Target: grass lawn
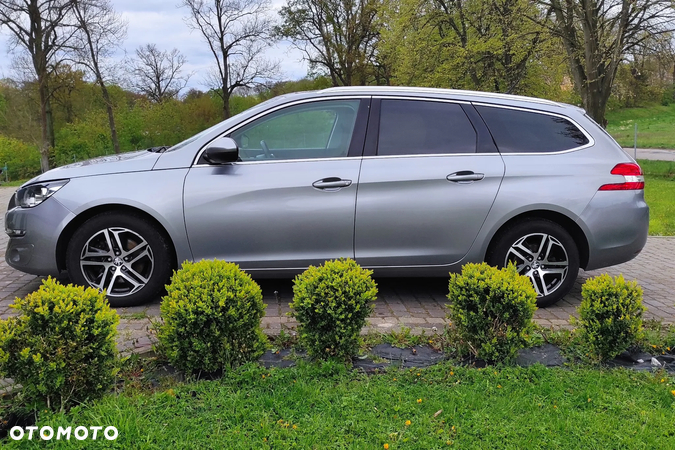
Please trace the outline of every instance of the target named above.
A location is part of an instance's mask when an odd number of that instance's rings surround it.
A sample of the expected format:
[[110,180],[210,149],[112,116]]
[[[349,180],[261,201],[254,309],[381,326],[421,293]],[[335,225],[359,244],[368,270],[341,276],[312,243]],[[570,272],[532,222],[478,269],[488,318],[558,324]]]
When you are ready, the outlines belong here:
[[607,131],[624,147],[634,147],[634,122],[638,123],[638,148],[658,148],[675,149],[675,104],[668,106],[657,105],[641,108],[628,108],[607,112],[606,117],[608,121]]
[[30,179],[22,179],[24,180],[20,180],[5,182],[1,180],[0,181],[0,187],[18,187],[20,186],[29,180]]
[[645,198],[647,203],[650,207],[650,218],[649,235],[663,235],[671,236],[675,235],[675,162],[639,160],[639,163],[644,171],[646,180],[645,187]]
[[93,404],[76,408],[67,415],[43,413],[39,418],[37,426],[115,425],[120,435],[113,445],[105,440],[35,442],[7,440],[1,443],[8,448],[132,448],[139,449],[279,448],[383,449],[387,443],[389,449],[484,448],[514,449],[561,448],[569,449],[610,448],[618,449],[675,448],[675,407],[674,380],[663,375],[615,370],[524,368],[487,368],[482,370],[456,367],[446,363],[425,370],[392,370],[382,375],[369,376],[347,371],[343,366],[328,363],[287,369],[266,370],[257,366],[245,366],[217,381],[205,381],[165,388],[155,393],[111,395]]

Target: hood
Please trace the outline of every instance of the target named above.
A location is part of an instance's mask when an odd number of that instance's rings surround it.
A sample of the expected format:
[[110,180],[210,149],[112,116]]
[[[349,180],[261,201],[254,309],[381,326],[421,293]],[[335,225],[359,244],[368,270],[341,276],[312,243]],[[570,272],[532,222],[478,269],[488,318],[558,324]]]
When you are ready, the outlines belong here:
[[59,167],[48,171],[34,178],[25,184],[31,184],[35,182],[62,179],[67,179],[90,176],[132,172],[147,171],[152,169],[160,156],[160,153],[155,153],[145,150],[141,150],[121,154],[95,158]]

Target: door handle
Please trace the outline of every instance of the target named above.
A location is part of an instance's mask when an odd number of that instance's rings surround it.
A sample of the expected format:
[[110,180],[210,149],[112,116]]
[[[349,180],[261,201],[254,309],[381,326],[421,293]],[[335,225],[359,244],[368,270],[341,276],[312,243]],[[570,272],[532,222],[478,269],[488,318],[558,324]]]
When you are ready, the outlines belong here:
[[341,188],[348,187],[352,184],[352,180],[346,180],[336,177],[330,177],[315,182],[311,185],[315,188],[323,190],[336,190]]
[[472,171],[460,171],[450,174],[445,178],[449,181],[459,183],[469,183],[482,180],[484,178],[484,174],[480,173],[475,173]]

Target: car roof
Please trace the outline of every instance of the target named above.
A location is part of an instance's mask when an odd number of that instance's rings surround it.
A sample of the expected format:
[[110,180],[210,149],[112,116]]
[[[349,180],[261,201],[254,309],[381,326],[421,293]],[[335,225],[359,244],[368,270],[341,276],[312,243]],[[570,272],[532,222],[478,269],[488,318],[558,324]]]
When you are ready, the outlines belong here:
[[544,99],[524,96],[489,92],[437,88],[392,86],[346,86],[344,87],[334,87],[316,91],[309,91],[286,94],[275,98],[275,103],[283,103],[294,100],[306,98],[315,98],[350,95],[395,96],[444,99],[524,108],[555,112],[559,112],[573,110],[584,115],[584,110],[576,106]]

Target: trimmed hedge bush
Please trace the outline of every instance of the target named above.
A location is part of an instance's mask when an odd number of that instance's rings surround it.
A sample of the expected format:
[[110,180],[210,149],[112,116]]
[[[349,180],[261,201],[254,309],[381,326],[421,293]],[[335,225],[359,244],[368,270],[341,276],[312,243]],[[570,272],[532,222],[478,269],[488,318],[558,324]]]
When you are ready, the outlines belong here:
[[36,408],[66,409],[78,403],[99,397],[111,388],[117,368],[116,334],[119,317],[108,305],[105,295],[92,288],[85,289],[78,286],[64,286],[49,277],[38,290],[22,299],[17,299],[12,306],[20,315],[0,321],[0,376],[12,378],[23,386],[21,394],[30,405]]
[[627,349],[631,345],[637,342],[642,333],[642,316],[645,309],[642,303],[642,290],[636,282],[626,282],[621,275],[615,278],[605,274],[587,280],[582,287],[582,301],[577,310],[579,317],[573,321],[579,328],[579,337],[591,353],[594,358],[603,361],[611,359]]
[[536,307],[536,293],[529,279],[518,274],[515,266],[511,265],[500,270],[485,263],[479,264],[466,264],[460,274],[451,274],[448,298],[453,302],[449,305],[451,312],[451,318],[458,335],[460,350],[468,352],[481,359],[498,362],[511,360],[525,344],[527,336],[533,328],[532,318]]
[[257,358],[263,353],[267,340],[260,327],[265,308],[260,287],[235,264],[217,260],[206,260],[195,263],[185,262],[180,270],[174,273],[160,307],[163,324],[158,325],[159,352],[164,354],[174,366],[188,373],[200,371],[211,372],[232,367]]
[[318,267],[311,266],[294,280],[294,298],[291,304],[292,314],[299,322],[299,339],[311,356],[322,359],[332,357],[347,359],[354,355],[358,349],[358,340],[360,332],[373,310],[372,302],[377,298],[377,287],[371,276],[373,272],[362,268],[353,260],[349,259],[341,259],[326,262]]

